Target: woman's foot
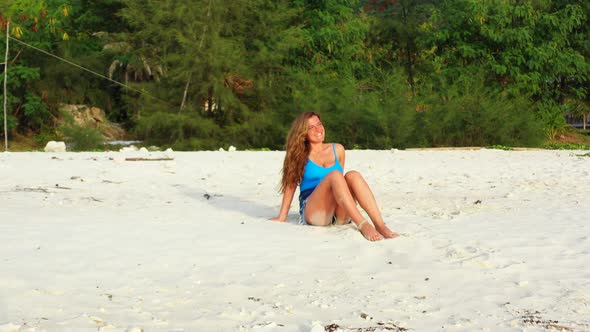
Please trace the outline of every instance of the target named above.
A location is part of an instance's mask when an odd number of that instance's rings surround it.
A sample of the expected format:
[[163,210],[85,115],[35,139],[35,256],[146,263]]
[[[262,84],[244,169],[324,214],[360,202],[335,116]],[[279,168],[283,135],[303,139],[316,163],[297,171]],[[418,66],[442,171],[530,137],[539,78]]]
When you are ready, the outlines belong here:
[[375,226],[376,231],[380,233],[384,238],[388,238],[392,239],[398,237],[399,235],[399,234],[392,231],[384,224],[380,225],[382,226]]
[[363,220],[357,227],[362,234],[366,239],[370,241],[374,241],[381,240],[383,237],[377,231],[367,220]]

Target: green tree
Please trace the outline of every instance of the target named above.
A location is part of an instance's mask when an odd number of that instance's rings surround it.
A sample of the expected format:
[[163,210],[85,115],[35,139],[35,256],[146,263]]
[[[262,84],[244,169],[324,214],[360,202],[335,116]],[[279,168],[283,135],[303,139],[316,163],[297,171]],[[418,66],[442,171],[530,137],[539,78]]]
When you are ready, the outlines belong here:
[[462,0],[444,2],[438,7],[429,24],[428,36],[433,50],[433,61],[438,77],[433,77],[432,82],[437,85],[445,85],[444,81],[452,81],[474,65],[485,69],[488,82],[500,87],[511,96],[530,98],[533,104],[523,111],[536,110],[541,118],[546,119],[546,131],[551,137],[565,125],[562,104],[568,95],[579,93],[576,86],[583,82],[590,72],[587,59],[572,43],[572,38],[583,25],[585,17],[579,2],[531,1],[486,1]]
[[379,57],[380,65],[395,71],[399,67],[404,68],[413,96],[417,89],[416,84],[420,82],[423,73],[430,71],[430,66],[425,56],[427,51],[421,43],[424,39],[425,27],[434,7],[432,0],[401,0],[397,1],[381,0],[373,0],[366,3],[365,7],[375,18],[371,33],[370,43],[383,48]]
[[149,63],[161,64],[163,74],[160,80],[141,85],[160,99],[171,101],[172,105],[152,105],[145,109],[146,118],[139,121],[152,121],[148,116],[155,111],[175,113],[188,113],[191,118],[202,116],[213,120],[222,128],[228,128],[229,136],[244,138],[243,131],[239,127],[249,132],[247,122],[272,124],[272,121],[261,121],[260,113],[267,112],[281,104],[288,88],[284,70],[283,61],[298,44],[298,28],[289,26],[296,12],[287,6],[287,2],[262,0],[250,1],[177,1],[173,2],[125,0],[126,7],[120,12],[132,29],[129,35],[134,46],[133,56],[145,59]]
[[[68,34],[63,28],[64,22],[68,19],[69,7],[65,1],[53,1],[48,4],[44,2],[34,2],[19,0],[4,2],[0,5],[2,35],[6,34],[6,27],[10,21],[10,35],[12,39],[8,62],[9,67],[8,76],[8,95],[10,114],[8,115],[12,130],[17,130],[22,133],[37,132],[47,125],[49,120],[55,117],[47,103],[47,94],[37,89],[36,85],[43,76],[41,71],[43,60],[36,52],[18,41],[23,41],[35,47],[51,51],[57,42],[69,38]],[[0,43],[0,53],[5,54],[5,43]],[[0,82],[4,81],[4,75],[1,75]]]

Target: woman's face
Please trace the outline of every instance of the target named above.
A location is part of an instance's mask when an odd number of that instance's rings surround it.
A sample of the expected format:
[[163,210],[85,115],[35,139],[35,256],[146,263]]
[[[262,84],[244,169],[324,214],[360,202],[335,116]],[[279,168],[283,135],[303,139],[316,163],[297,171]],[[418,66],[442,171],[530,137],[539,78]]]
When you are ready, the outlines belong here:
[[320,143],[324,141],[325,132],[324,129],[323,125],[321,121],[318,117],[314,115],[308,119],[307,126],[308,130],[307,133],[307,138],[310,143]]

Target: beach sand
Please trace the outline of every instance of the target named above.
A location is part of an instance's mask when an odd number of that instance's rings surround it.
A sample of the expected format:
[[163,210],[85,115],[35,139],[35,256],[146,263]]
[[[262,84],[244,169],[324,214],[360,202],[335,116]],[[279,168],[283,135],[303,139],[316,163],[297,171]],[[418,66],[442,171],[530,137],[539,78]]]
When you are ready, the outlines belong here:
[[282,200],[277,188],[284,152],[204,152],[0,153],[0,331],[389,331],[590,331],[590,158],[582,151],[508,151],[483,149],[477,150],[348,151],[346,170],[359,170],[371,185],[388,226],[402,235],[396,239],[368,243],[353,226],[315,227],[298,225],[298,206],[295,198],[286,224],[267,220],[277,214]]

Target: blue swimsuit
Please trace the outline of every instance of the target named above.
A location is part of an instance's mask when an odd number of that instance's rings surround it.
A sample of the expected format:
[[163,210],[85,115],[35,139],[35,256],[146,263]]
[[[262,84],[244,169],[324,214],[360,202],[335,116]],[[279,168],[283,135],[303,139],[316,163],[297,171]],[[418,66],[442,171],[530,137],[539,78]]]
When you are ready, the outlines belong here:
[[300,208],[300,224],[306,224],[304,216],[304,211],[307,200],[313,191],[326,175],[333,171],[338,171],[342,173],[344,172],[340,164],[336,153],[335,144],[332,144],[335,160],[335,164],[330,167],[323,167],[316,164],[309,158],[305,167],[303,177],[300,186],[300,194],[299,198]]

